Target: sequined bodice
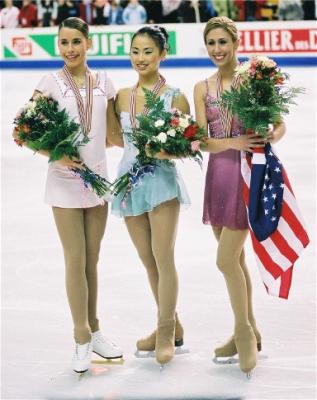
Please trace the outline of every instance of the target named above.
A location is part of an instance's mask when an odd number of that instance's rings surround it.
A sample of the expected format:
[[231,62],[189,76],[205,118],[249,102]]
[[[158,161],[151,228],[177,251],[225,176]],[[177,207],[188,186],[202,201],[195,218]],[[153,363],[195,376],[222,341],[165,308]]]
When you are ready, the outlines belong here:
[[[207,93],[206,96],[205,101],[206,113],[208,124],[209,136],[215,138],[221,138],[225,137],[221,123],[220,116],[219,107],[215,104],[216,98]],[[232,131],[232,137],[236,137],[241,135],[245,133],[245,129],[239,120],[235,117],[233,117],[232,124],[231,133]]]

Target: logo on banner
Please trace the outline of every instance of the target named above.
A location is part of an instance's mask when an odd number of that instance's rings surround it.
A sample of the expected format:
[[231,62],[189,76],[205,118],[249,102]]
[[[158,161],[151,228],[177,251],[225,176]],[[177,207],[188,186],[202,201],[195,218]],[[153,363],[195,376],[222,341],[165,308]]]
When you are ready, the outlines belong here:
[[24,37],[13,37],[12,40],[12,46],[13,48],[19,55],[24,56],[28,56],[32,55],[32,43],[29,41]]

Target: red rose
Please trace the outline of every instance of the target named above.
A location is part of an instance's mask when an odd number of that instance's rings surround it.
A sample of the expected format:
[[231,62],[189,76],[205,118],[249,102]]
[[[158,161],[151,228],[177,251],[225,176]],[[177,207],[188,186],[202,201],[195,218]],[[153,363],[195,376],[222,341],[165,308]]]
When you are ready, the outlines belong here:
[[198,125],[190,125],[185,129],[183,134],[185,138],[190,139],[190,138],[194,138],[196,134],[199,129]]

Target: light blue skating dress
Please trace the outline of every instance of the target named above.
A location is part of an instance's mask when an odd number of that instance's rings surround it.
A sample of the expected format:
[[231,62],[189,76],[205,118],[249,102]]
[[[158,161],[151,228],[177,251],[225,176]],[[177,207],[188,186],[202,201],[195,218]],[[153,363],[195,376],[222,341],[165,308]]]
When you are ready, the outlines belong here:
[[[161,203],[177,198],[181,205],[187,206],[191,203],[184,183],[175,166],[174,162],[165,163],[164,161],[156,160],[157,165],[152,174],[146,174],[141,178],[141,182],[137,187],[133,187],[126,197],[124,203],[122,201],[125,193],[121,193],[112,199],[112,213],[119,217],[132,216],[136,216],[152,210]],[[128,112],[121,112],[120,116],[121,124],[124,134],[124,153],[118,168],[118,178],[126,173],[136,161],[137,149],[131,142],[128,134],[131,130],[130,116]],[[166,110],[170,110],[173,98],[179,94],[179,90],[174,88],[168,88],[160,97],[164,102]]]

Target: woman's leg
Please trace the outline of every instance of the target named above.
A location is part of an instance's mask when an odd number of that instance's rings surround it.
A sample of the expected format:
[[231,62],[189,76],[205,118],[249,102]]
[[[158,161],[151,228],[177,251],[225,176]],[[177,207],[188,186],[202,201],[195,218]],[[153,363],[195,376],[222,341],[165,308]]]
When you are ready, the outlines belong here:
[[131,216],[125,218],[125,222],[131,239],[146,270],[151,289],[157,305],[158,307],[158,271],[156,263],[153,254],[152,250],[151,237],[151,228],[149,218],[147,213],[137,216]]
[[98,280],[97,265],[99,256],[101,241],[104,235],[108,211],[108,203],[104,205],[85,209],[84,214],[84,226],[86,249],[86,273],[88,288],[88,318],[91,332],[95,332],[99,330],[99,321],[97,317],[97,307],[98,285]]
[[177,198],[160,205],[149,213],[149,217],[151,229],[152,245],[152,249],[159,275],[158,288],[159,310],[159,318],[174,318],[178,291],[178,279],[174,259],[174,251],[180,206]]
[[[245,260],[245,253],[244,248],[241,253],[240,260],[240,265],[244,275],[246,283],[247,290],[248,312],[248,318],[256,336],[258,349],[260,352],[261,348],[261,335],[257,329],[253,310],[252,299],[252,285],[250,277],[247,266]],[[215,355],[218,357],[231,357],[237,354],[237,351],[233,336],[231,336],[227,342],[215,349]],[[212,226],[213,231],[218,243],[219,241],[222,230],[222,227],[218,227]]]
[[153,254],[157,265],[159,276],[158,290],[159,308],[159,315],[155,349],[157,361],[162,364],[169,362],[172,358],[174,354],[175,330],[175,313],[178,290],[178,279],[174,259],[174,251],[180,204],[176,198],[160,205],[149,213],[149,218],[151,227],[152,245]]
[[223,274],[226,282],[230,298],[232,308],[234,313],[236,326],[249,324],[248,315],[248,299],[246,281],[240,265],[240,258],[245,240],[248,232],[247,230],[234,230],[224,227],[221,232],[218,244],[217,257],[217,266]]
[[74,336],[76,343],[81,344],[89,342],[91,338],[91,333],[88,318],[88,288],[85,270],[86,266],[86,250],[84,226],[84,209],[69,209],[53,207],[53,212],[55,221],[61,242],[63,247],[65,263],[66,290],[73,320],[74,326]]
[[245,372],[252,370],[256,364],[256,339],[248,318],[248,297],[246,280],[240,264],[240,260],[244,244],[248,231],[246,230],[234,230],[224,227],[223,228],[220,235],[217,254],[217,265],[223,274],[226,282],[232,308],[234,313],[235,321],[235,342],[239,355],[240,368]]
[[[148,212],[138,216],[125,217],[126,225],[132,241],[137,250],[139,256],[146,270],[151,289],[158,308],[159,306],[158,294],[159,278],[158,271],[155,259],[154,258],[152,248],[151,229]],[[148,336],[138,340],[136,345],[138,350],[143,351],[155,351],[156,335],[156,330]],[[175,345],[180,346],[183,344],[183,328],[176,314]]]

